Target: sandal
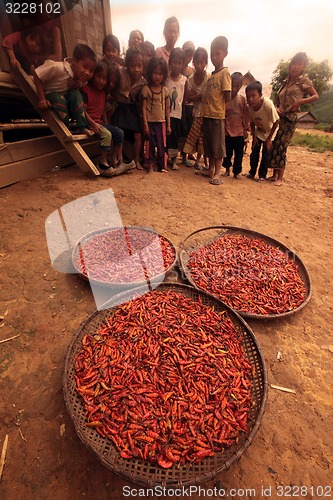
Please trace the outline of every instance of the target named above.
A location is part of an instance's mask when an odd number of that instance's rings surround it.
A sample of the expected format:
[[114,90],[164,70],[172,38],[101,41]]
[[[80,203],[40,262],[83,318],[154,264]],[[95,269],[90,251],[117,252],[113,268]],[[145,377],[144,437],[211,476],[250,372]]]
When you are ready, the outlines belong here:
[[221,179],[215,178],[211,178],[213,179],[210,179],[209,183],[213,185],[219,185],[223,184],[223,180]]

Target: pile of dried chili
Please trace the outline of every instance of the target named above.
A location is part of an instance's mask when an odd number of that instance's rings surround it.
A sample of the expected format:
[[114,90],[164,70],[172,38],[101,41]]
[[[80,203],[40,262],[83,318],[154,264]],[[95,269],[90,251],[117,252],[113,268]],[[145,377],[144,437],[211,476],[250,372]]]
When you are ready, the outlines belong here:
[[173,263],[175,259],[175,250],[166,238],[145,229],[125,227],[109,230],[95,235],[80,245],[75,261],[76,268],[89,278],[98,281],[113,283],[131,283],[146,281],[164,273]]
[[306,298],[306,288],[296,264],[285,251],[270,245],[260,238],[252,238],[239,234],[225,234],[225,235],[191,253],[188,264],[191,277],[197,287],[212,294],[233,308],[240,311],[260,315],[279,314],[294,310],[302,304]]
[[236,443],[241,433],[246,433],[249,414],[254,404],[251,393],[254,370],[248,360],[243,347],[242,334],[225,311],[220,312],[198,300],[193,299],[172,290],[166,292],[154,291],[118,307],[115,311],[95,333],[85,335],[82,341],[82,348],[75,360],[75,371],[76,389],[83,399],[87,417],[87,426],[94,427],[101,435],[111,439],[123,458],[138,458],[156,463],[167,469],[175,464],[183,465],[188,462],[198,462]]

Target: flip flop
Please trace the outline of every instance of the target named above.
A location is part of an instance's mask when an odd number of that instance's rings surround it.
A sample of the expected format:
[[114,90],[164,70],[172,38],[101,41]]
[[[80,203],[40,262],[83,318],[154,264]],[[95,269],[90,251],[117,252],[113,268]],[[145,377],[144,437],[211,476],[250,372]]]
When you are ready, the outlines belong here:
[[220,185],[224,182],[223,181],[222,179],[215,178],[211,178],[213,179],[210,179],[209,183],[213,185]]
[[211,178],[211,176],[206,172],[208,171],[200,170],[195,170],[195,174],[200,175],[201,175],[207,178]]

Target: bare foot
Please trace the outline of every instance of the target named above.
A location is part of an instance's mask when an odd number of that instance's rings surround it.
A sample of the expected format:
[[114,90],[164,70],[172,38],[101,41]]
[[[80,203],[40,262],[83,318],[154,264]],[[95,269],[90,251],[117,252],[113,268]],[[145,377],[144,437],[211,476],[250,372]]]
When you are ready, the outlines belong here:
[[86,135],[90,136],[94,135],[94,132],[91,130],[86,128],[82,130],[82,134],[86,134]]
[[268,181],[272,181],[273,182],[277,180],[277,177],[273,175],[265,179]]
[[143,170],[143,168],[141,164],[139,163],[141,162],[137,162],[136,164],[136,168],[139,170]]
[[227,169],[226,170],[223,174],[224,177],[230,176],[230,171],[231,170]]
[[281,186],[283,182],[281,181],[283,180],[275,180],[271,183],[275,186]]
[[148,169],[147,173],[149,174],[153,173],[153,165],[148,165]]
[[173,163],[172,168],[172,170],[179,170],[180,169],[178,165],[175,163]]
[[241,179],[242,178],[241,174],[234,174],[234,178],[237,179]]

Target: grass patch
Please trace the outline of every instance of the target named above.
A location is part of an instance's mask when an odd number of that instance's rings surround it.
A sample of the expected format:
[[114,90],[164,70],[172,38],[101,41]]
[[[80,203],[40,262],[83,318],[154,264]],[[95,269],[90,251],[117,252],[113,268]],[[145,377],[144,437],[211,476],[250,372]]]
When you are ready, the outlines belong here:
[[318,152],[333,151],[333,138],[324,136],[322,135],[302,134],[295,132],[295,133],[291,142],[292,145],[306,147],[313,151]]

